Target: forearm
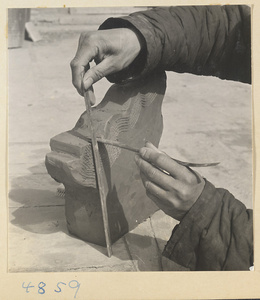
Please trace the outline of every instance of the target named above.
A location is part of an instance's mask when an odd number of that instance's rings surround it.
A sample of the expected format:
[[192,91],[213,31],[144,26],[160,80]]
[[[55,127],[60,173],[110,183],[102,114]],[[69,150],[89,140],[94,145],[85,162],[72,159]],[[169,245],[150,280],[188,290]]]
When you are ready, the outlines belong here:
[[[127,17],[114,19],[110,18],[101,25],[100,29],[122,27],[129,27],[134,29],[139,37],[143,42],[143,49],[138,62],[134,64],[139,74],[134,76],[143,76],[154,70],[170,70],[178,72],[187,72],[204,75],[214,75],[222,78],[238,80],[246,82],[250,82],[250,9],[244,6],[203,6],[191,7],[187,6],[185,7],[177,7],[157,8],[143,12],[135,13]],[[117,78],[115,74],[112,79],[118,81],[125,79],[124,74],[120,74]]]

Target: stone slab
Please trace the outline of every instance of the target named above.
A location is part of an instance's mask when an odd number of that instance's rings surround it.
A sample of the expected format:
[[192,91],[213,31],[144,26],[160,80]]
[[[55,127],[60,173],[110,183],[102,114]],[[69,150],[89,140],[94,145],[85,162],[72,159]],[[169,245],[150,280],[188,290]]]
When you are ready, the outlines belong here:
[[100,167],[95,163],[90,141],[85,139],[91,137],[91,131],[95,130],[95,135],[105,139],[126,142],[131,141],[132,147],[139,148],[144,145],[144,140],[148,139],[157,146],[161,137],[163,124],[162,119],[161,108],[166,86],[166,73],[160,73],[140,82],[129,83],[123,86],[116,84],[109,89],[101,103],[96,107],[92,109],[91,116],[93,125],[89,124],[90,115],[86,112],[80,116],[79,120],[73,129],[69,132],[62,133],[52,138],[50,143],[52,151],[46,155],[46,167],[50,175],[66,187],[65,200],[65,210],[69,231],[82,239],[102,246],[106,245],[104,230],[104,216],[101,212],[100,199],[95,172],[99,172],[104,176],[102,188],[106,200],[108,221],[106,227],[110,234],[111,243],[113,243],[125,234],[134,228],[145,219],[153,214],[158,208],[147,196],[142,182],[140,178],[140,172],[134,160],[134,153],[121,148],[103,144],[99,145]]

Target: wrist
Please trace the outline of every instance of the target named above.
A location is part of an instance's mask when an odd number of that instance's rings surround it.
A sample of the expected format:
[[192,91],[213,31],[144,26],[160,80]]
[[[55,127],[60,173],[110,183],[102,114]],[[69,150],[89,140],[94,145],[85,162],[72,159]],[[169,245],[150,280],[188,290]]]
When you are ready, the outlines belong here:
[[202,193],[205,188],[205,179],[203,178],[197,173],[198,177],[199,178],[197,178],[199,182],[194,188],[192,192],[193,197],[188,201],[187,201],[186,205],[183,206],[183,210],[180,210],[176,219],[176,216],[175,219],[179,220],[177,221],[181,221],[192,208],[196,203],[201,196]]
[[110,82],[117,83],[125,83],[133,79],[142,73],[145,65],[147,53],[147,48],[145,39],[139,30],[127,20],[119,18],[108,18],[99,28],[99,30],[114,29],[123,29],[128,31],[126,31],[131,37],[131,42],[133,39],[134,43],[138,43],[138,52],[137,50],[135,58],[130,64],[130,65],[121,71],[107,76],[107,78]]

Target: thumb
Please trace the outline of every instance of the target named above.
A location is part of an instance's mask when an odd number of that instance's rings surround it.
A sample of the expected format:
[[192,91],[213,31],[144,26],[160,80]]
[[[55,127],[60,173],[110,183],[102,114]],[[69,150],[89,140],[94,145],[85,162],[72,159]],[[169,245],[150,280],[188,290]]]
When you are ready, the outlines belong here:
[[105,58],[105,59],[101,61],[98,65],[91,67],[93,68],[88,69],[83,78],[83,86],[85,90],[89,89],[92,85],[104,77],[116,71],[116,69],[112,63],[111,64],[112,60],[109,58]]

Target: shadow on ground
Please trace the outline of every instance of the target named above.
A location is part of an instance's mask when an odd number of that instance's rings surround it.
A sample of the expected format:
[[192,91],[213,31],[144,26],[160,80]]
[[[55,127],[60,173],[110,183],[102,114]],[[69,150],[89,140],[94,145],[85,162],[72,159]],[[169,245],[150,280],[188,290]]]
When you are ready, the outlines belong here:
[[[11,189],[9,193],[10,219],[11,224],[26,231],[36,234],[45,235],[62,232],[71,238],[72,245],[74,240],[79,238],[70,234],[68,230],[65,215],[64,199],[57,196],[56,192],[58,184],[45,172],[43,164],[34,166],[29,169],[32,173],[24,176],[14,177],[11,181]],[[161,252],[158,245],[165,245],[166,241],[160,239],[156,239],[152,236],[137,234],[131,231],[113,244],[113,256],[122,261],[131,261],[133,265],[133,270],[140,271],[156,271],[161,270]],[[105,256],[107,256],[107,251],[105,247],[99,246],[91,243],[85,242],[88,246],[93,248]],[[34,173],[37,169],[38,173]]]

